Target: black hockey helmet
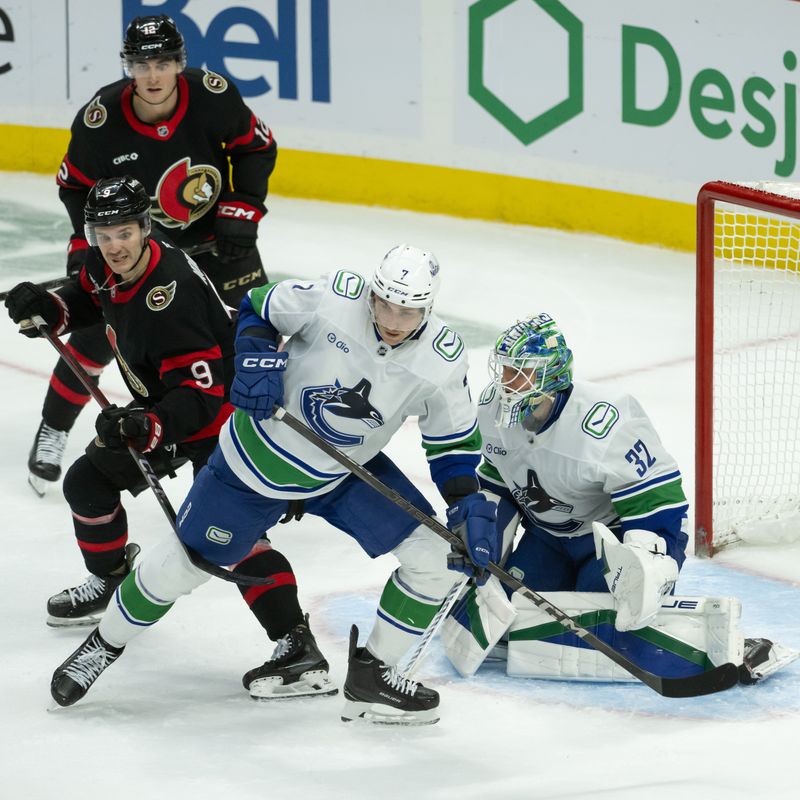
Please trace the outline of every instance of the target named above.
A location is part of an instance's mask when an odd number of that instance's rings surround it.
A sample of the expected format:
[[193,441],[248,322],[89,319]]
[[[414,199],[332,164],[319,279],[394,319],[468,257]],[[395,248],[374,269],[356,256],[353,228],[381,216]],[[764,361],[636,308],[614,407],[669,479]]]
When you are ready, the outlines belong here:
[[150,199],[143,185],[137,179],[127,176],[99,179],[90,191],[84,209],[85,231],[86,238],[91,246],[98,246],[97,242],[96,229],[134,221],[138,223],[146,240],[151,231]]
[[136,17],[128,25],[120,55],[127,70],[131,62],[154,58],[174,58],[182,69],[186,66],[186,52],[184,39],[172,18],[164,14]]

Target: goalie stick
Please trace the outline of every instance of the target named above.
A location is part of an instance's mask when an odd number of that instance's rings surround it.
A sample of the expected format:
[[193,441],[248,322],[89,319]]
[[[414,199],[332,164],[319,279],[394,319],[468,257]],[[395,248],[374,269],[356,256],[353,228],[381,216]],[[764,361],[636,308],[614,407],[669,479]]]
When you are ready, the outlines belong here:
[[[682,698],[711,694],[731,688],[739,682],[739,670],[737,665],[726,663],[694,676],[671,678],[657,675],[639,666],[613,647],[582,626],[553,604],[491,561],[486,569],[509,588],[520,593],[588,645],[601,653],[643,683],[664,697]],[[462,539],[435,519],[419,509],[381,481],[363,466],[354,461],[283,408],[276,405],[273,415],[309,442],[316,446],[352,473],[446,541],[463,551]]]
[[[216,242],[213,240],[208,242],[203,242],[193,246],[181,248],[186,255],[191,256],[209,252],[216,254]],[[38,287],[46,290],[57,289],[66,284],[72,277],[65,275],[50,279],[37,284]],[[4,301],[9,294],[11,290],[0,292],[0,301]]]
[[[275,579],[245,575],[233,570],[226,569],[209,561],[188,546],[181,540],[178,530],[176,514],[157,476],[145,455],[129,445],[128,451],[138,467],[148,486],[153,492],[158,502],[168,519],[175,535],[194,566],[211,575],[226,581],[244,585],[272,585]],[[52,335],[46,323],[40,316],[33,316],[31,321],[44,338],[56,349],[81,383],[103,410],[111,404],[102,392],[92,381],[81,365],[72,356],[57,336]]]

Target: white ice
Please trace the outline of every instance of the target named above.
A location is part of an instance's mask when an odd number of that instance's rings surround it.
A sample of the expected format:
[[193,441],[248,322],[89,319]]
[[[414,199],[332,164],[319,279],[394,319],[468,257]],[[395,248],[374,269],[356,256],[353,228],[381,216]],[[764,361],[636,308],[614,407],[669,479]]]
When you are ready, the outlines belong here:
[[[612,686],[519,680],[490,668],[468,681],[458,678],[436,642],[417,676],[441,692],[442,721],[431,727],[390,729],[340,722],[341,697],[269,703],[254,703],[241,687],[240,676],[270,655],[271,646],[231,585],[214,580],[178,604],[160,623],[134,641],[82,701],[69,709],[52,709],[48,689],[51,672],[80,642],[87,631],[57,631],[44,626],[46,598],[85,576],[65,503],[57,488],[39,500],[26,485],[26,461],[55,354],[44,341],[26,341],[10,322],[0,325],[0,373],[2,384],[0,487],[5,548],[1,585],[5,622],[0,628],[0,797],[65,800],[90,797],[207,800],[265,798],[582,798],[786,798],[798,796],[793,761],[800,737],[799,663],[763,683],[704,698],[670,701],[640,684]],[[691,255],[568,233],[405,212],[274,198],[259,243],[271,275],[313,277],[343,265],[367,272],[391,245],[405,241],[434,250],[442,265],[443,285],[437,311],[463,331],[470,347],[471,384],[475,394],[486,381],[485,359],[490,339],[518,318],[543,309],[559,320],[575,353],[577,375],[622,386],[640,398],[682,468],[688,497],[693,491],[693,385],[694,275]],[[296,567],[303,604],[338,684],[345,678],[347,630],[355,621],[366,636],[382,586],[394,563],[390,555],[370,562],[350,539],[323,523],[308,518],[275,531],[273,540]],[[682,594],[733,595],[742,599],[744,631],[800,648],[800,549],[747,547],[705,562],[689,557],[678,586]],[[21,279],[55,277],[62,272],[68,228],[52,177],[0,173],[0,265],[5,289]],[[126,500],[132,539],[146,548],[171,532],[152,496]],[[407,424],[388,450],[441,510],[427,471],[414,424]],[[67,463],[79,455],[93,433],[94,408],[83,413],[69,441]],[[124,385],[111,367],[101,383],[111,400],[125,400]],[[189,486],[185,473],[165,486],[176,506]]]

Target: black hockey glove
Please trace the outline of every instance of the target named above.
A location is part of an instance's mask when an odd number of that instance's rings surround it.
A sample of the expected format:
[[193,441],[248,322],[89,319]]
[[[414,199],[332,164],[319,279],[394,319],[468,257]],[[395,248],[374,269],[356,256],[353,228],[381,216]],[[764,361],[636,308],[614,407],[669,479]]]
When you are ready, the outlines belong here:
[[[5,305],[12,320],[18,324],[36,315],[41,316],[51,329],[55,330],[62,318],[62,309],[56,297],[45,289],[30,282],[22,282],[9,291],[5,301]],[[31,324],[26,326],[21,326],[19,332],[29,338],[35,338],[40,336],[38,329]]]
[[67,257],[66,272],[68,278],[73,278],[79,275],[85,263],[88,251],[88,243],[86,239],[74,233],[70,238]]
[[216,249],[221,262],[225,262],[243,258],[251,254],[256,247],[258,232],[258,223],[267,211],[262,204],[255,205],[252,199],[234,193],[222,199],[218,205],[215,225]]
[[149,453],[160,444],[163,434],[163,426],[157,415],[140,407],[130,407],[120,408],[112,404],[105,408],[98,416],[95,423],[96,432],[101,443],[110,450],[126,451],[129,445],[141,453]]
[[486,499],[484,494],[476,492],[461,499],[447,509],[448,527],[462,539],[463,548],[454,548],[447,558],[449,569],[462,572],[475,579],[478,585],[482,585],[488,580],[489,574],[486,569],[490,561],[496,563],[500,556],[500,542],[496,526],[497,508],[495,503]]

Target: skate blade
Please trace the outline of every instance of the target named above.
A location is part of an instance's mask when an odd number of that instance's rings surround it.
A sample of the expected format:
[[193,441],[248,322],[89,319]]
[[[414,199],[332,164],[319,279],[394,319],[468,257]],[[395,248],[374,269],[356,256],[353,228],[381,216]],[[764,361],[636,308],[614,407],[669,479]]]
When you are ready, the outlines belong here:
[[38,497],[42,498],[46,495],[47,488],[51,483],[29,472],[28,477],[28,483]]
[[800,651],[795,651],[778,644],[773,644],[773,648],[772,659],[768,662],[757,666],[753,671],[753,675],[758,682],[764,679],[798,659],[800,656]]
[[311,671],[302,674],[299,680],[285,685],[280,677],[262,678],[254,680],[250,685],[249,690],[251,698],[258,701],[267,701],[298,698],[313,696],[330,696],[338,693],[338,688],[329,678],[327,672],[321,671]]
[[46,622],[47,626],[53,628],[73,628],[92,627],[98,625],[102,617],[101,615],[70,618],[61,618],[48,615]]
[[396,726],[419,726],[435,724],[440,720],[438,707],[423,711],[405,712],[385,705],[346,700],[340,719],[344,722],[356,721],[375,725]]

